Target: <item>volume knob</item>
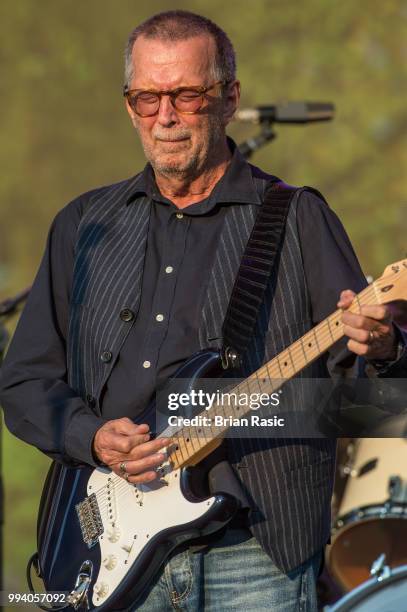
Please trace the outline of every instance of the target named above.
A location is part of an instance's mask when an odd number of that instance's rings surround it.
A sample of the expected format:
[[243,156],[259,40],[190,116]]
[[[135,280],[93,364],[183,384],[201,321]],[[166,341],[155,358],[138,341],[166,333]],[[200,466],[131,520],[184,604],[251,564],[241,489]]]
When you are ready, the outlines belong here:
[[94,586],[94,592],[101,598],[106,596],[109,590],[109,586],[105,583],[103,582],[97,582]]
[[111,527],[107,532],[107,536],[108,540],[112,543],[116,543],[119,540],[120,536],[120,530],[116,527]]
[[107,555],[103,560],[103,564],[106,569],[111,570],[115,568],[117,564],[117,558],[113,555]]

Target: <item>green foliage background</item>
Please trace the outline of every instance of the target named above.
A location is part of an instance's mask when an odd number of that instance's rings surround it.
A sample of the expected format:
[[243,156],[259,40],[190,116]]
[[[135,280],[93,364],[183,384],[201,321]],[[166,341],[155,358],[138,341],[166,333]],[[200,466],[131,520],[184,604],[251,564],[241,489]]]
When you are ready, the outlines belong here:
[[[334,122],[303,127],[278,127],[278,140],[258,153],[252,162],[292,183],[313,185],[320,189],[344,222],[366,273],[378,276],[386,264],[405,255],[407,222],[406,136],[407,130],[407,3],[402,0],[342,0],[263,0],[219,2],[215,0],[180,0],[176,3],[154,0],[144,4],[135,0],[87,0],[81,3],[70,0],[1,0],[0,93],[2,103],[0,155],[0,300],[30,284],[38,266],[50,221],[60,208],[78,194],[99,185],[113,182],[136,173],[144,164],[142,153],[124,110],[122,98],[122,52],[128,32],[143,19],[160,10],[187,8],[212,18],[228,32],[236,47],[243,94],[242,106],[303,99],[335,102],[338,111]],[[25,590],[24,566],[29,554],[35,549],[35,520],[41,485],[49,461],[37,451],[14,439],[3,427],[4,469],[6,496],[5,537],[5,576],[7,589]],[[239,142],[256,131],[255,127],[234,123],[228,131]],[[15,320],[8,324],[12,332]]]

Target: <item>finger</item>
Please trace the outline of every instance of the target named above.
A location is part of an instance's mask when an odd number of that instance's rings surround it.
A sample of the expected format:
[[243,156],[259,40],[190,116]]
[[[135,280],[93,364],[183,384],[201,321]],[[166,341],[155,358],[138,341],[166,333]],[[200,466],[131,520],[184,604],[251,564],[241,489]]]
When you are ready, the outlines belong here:
[[129,436],[108,431],[105,431],[99,437],[98,444],[105,452],[107,451],[114,452],[126,458],[127,454],[137,445],[141,445],[149,440],[149,434],[140,434],[133,436]]
[[355,328],[354,326],[346,325],[343,326],[344,335],[357,341],[372,344],[372,337],[375,339],[384,339],[387,337],[393,337],[394,334],[392,324],[384,324],[370,323],[375,320],[368,319],[365,326],[361,328]]
[[356,329],[364,329],[370,331],[372,331],[377,328],[380,324],[375,320],[369,317],[365,317],[364,315],[353,313],[346,310],[342,315],[341,319],[344,326]]
[[116,450],[112,450],[111,448],[105,450],[105,454],[102,457],[102,461],[107,465],[113,469],[122,462],[127,462],[131,460],[138,460],[155,453],[161,450],[170,444],[170,440],[168,439],[161,438],[151,441],[147,441],[149,436],[145,435],[145,443],[140,444],[133,446],[124,452],[120,452]]
[[385,322],[387,321],[391,321],[392,317],[391,310],[385,305],[365,305],[361,307],[361,314],[372,319]]
[[120,468],[120,463],[118,466],[117,463],[114,470],[118,475],[123,476],[126,472],[129,476],[140,475],[145,472],[150,471],[155,468],[162,464],[166,458],[165,454],[161,453],[157,453],[136,461],[125,461],[125,473],[124,472]]
[[129,476],[127,481],[132,484],[141,484],[150,482],[158,478],[158,475],[156,471],[151,470],[142,474]]
[[146,434],[149,430],[149,426],[146,424],[137,424],[127,417],[122,418],[113,420],[108,422],[109,428],[112,432],[113,431],[118,434],[131,435],[142,434]]
[[373,337],[373,340],[370,338],[368,343],[364,342],[360,342],[352,338],[348,341],[347,345],[348,349],[354,353],[367,359],[383,359],[394,360],[397,354],[394,334],[391,333],[385,336]]
[[368,344],[364,343],[357,342],[356,340],[350,339],[347,344],[347,347],[349,350],[357,355],[366,357],[368,358],[371,350],[370,346]]
[[[345,311],[342,315],[341,318],[344,328],[344,334],[349,335],[345,329],[351,328],[362,329],[369,331],[376,331],[383,335],[391,332],[392,324],[391,319],[386,318],[380,319],[374,318],[360,314]],[[383,313],[380,311],[375,313],[381,317]]]
[[353,301],[356,294],[351,290],[345,290],[341,292],[339,300],[337,304],[338,309],[339,308],[348,308],[351,304]]
[[[95,442],[94,447],[95,453],[100,460],[107,465],[111,466],[114,464],[129,459],[128,454],[134,447],[135,443],[134,436],[131,440],[129,436],[115,434],[108,431],[99,431],[98,433],[97,442]],[[141,444],[149,440],[149,434],[139,435],[138,443]]]
[[392,319],[392,315],[391,311],[389,307],[385,305],[361,305],[359,312],[350,312],[348,311],[344,312],[343,317],[348,316],[353,316],[366,317],[374,319],[378,321],[389,321]]
[[365,329],[359,329],[346,325],[344,325],[343,331],[346,336],[350,339],[354,340],[359,343],[370,344],[372,339],[371,334],[373,332]]
[[159,438],[157,439],[148,441],[138,445],[135,445],[128,454],[128,460],[133,459],[135,460],[140,459],[150,454],[158,452],[162,449],[166,447],[170,444],[170,439]]

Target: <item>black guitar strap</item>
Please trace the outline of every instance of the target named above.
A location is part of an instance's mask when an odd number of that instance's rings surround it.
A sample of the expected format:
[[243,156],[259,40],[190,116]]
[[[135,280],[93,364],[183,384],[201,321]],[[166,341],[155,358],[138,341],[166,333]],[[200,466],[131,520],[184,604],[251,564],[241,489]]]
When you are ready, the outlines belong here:
[[245,249],[235,281],[222,329],[223,346],[222,353],[223,368],[227,369],[239,366],[239,358],[246,350],[252,337],[265,292],[283,242],[285,226],[289,209],[292,199],[298,188],[286,184],[281,181],[270,183],[265,192],[263,203],[256,216],[253,228]]

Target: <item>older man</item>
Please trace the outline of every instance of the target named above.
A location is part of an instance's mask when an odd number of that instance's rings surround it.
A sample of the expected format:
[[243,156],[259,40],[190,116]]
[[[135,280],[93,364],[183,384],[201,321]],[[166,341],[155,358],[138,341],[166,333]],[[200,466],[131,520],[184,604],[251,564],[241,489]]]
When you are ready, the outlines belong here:
[[[17,435],[65,465],[104,464],[133,484],[155,480],[166,440],[150,440],[144,412],[154,392],[157,377],[168,378],[194,351],[221,344],[221,329],[239,262],[268,182],[277,179],[246,163],[224,132],[239,102],[240,85],[236,79],[234,50],[224,31],[207,19],[181,10],[155,15],[130,33],[126,54],[125,103],[149,162],[141,174],[115,185],[99,188],[80,196],[61,211],[53,223],[43,261],[7,357],[2,376],[2,398],[8,427]],[[271,610],[275,611],[316,610],[315,582],[323,548],[329,536],[335,442],[327,440],[273,440],[227,441],[228,459],[251,510],[203,547],[176,550],[135,607],[140,610]],[[335,309],[341,289],[340,307],[348,308],[354,294],[364,286],[364,279],[344,230],[324,201],[311,192],[302,192],[291,204],[277,278],[267,296],[246,361],[247,373],[255,369]],[[405,366],[405,351],[398,343],[386,308],[370,306],[359,314],[343,313],[349,351],[341,344],[313,366],[312,376],[363,365],[356,356],[362,355],[389,374]],[[256,347],[260,337],[266,349],[260,354]]]

